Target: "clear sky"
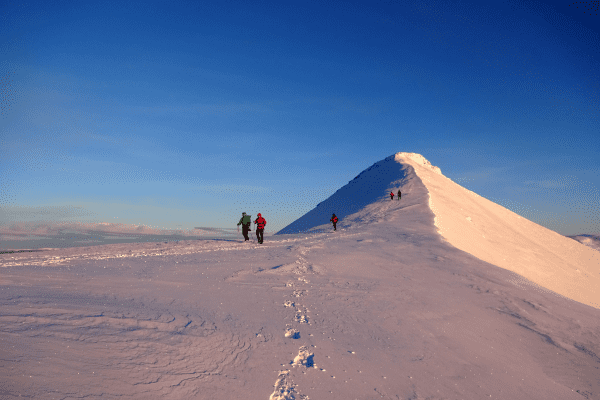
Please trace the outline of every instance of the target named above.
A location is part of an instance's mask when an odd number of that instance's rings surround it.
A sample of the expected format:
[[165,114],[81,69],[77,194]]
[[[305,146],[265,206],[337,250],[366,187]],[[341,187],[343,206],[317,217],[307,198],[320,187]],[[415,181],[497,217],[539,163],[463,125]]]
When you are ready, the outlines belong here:
[[117,222],[169,228],[218,227],[234,228],[242,211],[265,216],[273,232],[291,223],[374,163],[399,151],[420,153],[459,184],[561,234],[599,233],[600,229],[600,73],[599,2],[509,0],[498,2],[453,1],[273,2],[121,1],[31,1],[3,3],[0,15],[0,223],[19,221],[78,221]]

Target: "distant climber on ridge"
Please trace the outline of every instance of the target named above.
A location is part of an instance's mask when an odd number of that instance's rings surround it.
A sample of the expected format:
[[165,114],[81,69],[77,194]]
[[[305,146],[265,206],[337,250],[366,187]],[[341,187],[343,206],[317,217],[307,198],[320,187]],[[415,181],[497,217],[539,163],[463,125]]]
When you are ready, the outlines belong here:
[[237,225],[237,226],[242,225],[242,233],[246,242],[250,239],[249,238],[248,234],[250,230],[251,216],[245,214],[247,213],[243,212],[242,216]]
[[393,192],[390,192],[391,200],[393,200],[394,194]]
[[338,220],[338,219],[334,212],[333,215],[331,219],[329,220],[333,223],[334,231],[336,230],[336,224]]
[[257,227],[256,232],[257,239],[259,244],[263,243],[264,236],[263,238],[264,230],[264,226],[265,228],[267,221],[261,216],[261,212],[257,214],[258,218],[253,222],[255,223]]
[[397,193],[398,200],[402,199],[401,198],[401,192],[399,189]]

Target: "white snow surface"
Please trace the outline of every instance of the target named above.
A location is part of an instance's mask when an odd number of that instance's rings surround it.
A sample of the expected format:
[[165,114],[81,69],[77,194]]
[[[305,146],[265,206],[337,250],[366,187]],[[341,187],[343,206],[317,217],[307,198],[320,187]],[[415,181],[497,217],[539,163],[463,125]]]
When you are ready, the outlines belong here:
[[600,236],[596,235],[576,235],[572,236],[567,236],[589,247],[597,250],[600,251]]
[[[320,399],[600,399],[600,319],[598,251],[532,223],[452,182],[419,154],[398,153],[373,165],[314,209],[260,245],[241,241],[196,240],[164,243],[121,244],[0,254],[0,399],[27,397],[39,399]],[[334,211],[341,220],[335,233],[328,221]],[[402,189],[402,199],[390,200],[389,191]]]

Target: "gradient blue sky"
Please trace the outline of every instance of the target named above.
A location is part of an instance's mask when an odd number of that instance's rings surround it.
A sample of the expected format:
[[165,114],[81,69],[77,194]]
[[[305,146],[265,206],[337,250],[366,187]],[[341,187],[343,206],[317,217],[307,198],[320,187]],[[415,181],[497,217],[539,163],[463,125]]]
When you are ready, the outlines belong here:
[[421,153],[455,182],[561,234],[600,233],[600,77],[599,2],[525,1],[480,2],[434,1],[295,2],[47,1],[3,4],[0,19],[0,79],[2,114],[0,121],[0,223],[37,220],[117,222],[169,228],[234,227],[242,211],[264,214],[273,232],[292,222],[374,163],[399,151]]

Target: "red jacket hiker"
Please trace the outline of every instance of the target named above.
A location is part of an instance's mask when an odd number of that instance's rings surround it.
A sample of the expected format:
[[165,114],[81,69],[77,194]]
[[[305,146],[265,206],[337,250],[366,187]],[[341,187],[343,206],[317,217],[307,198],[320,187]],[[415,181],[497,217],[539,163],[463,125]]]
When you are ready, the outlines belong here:
[[393,200],[394,194],[393,192],[390,192],[391,199]]
[[257,229],[264,229],[265,226],[267,222],[266,221],[261,215],[259,212],[258,217],[254,222],[256,225],[257,223]]
[[262,217],[260,213],[257,214],[258,217],[254,222],[257,226],[256,234],[257,238],[259,244],[262,244],[264,239],[263,236],[264,227],[266,226],[266,220]]
[[333,213],[331,220],[330,218],[330,222],[332,222],[334,227],[334,230],[336,230],[336,224],[338,220],[337,216],[334,214]]

